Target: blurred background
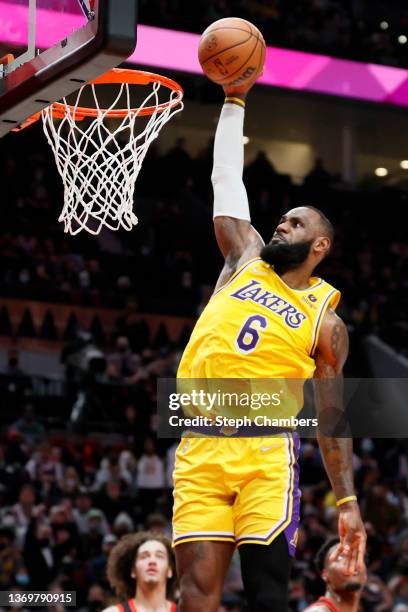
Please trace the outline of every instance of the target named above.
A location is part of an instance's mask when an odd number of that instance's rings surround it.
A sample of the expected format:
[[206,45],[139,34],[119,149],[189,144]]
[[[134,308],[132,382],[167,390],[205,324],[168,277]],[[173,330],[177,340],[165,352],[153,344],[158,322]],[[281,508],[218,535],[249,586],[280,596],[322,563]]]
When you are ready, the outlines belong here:
[[[0,243],[0,589],[76,589],[78,606],[83,612],[103,609],[113,598],[105,577],[106,559],[112,546],[123,534],[147,527],[171,535],[172,475],[176,442],[156,437],[156,378],[172,377],[195,321],[208,301],[222,264],[212,231],[212,140],[223,96],[221,90],[200,76],[161,70],[184,86],[186,107],[161,134],[149,151],[136,186],[135,208],[140,223],[133,231],[66,237],[57,219],[64,197],[54,161],[39,125],[0,141],[2,216]],[[268,241],[281,214],[297,204],[310,203],[322,209],[334,223],[337,234],[334,252],[317,273],[343,291],[339,313],[348,325],[352,347],[345,374],[351,377],[407,377],[408,367],[407,231],[408,178],[407,111],[401,107],[257,85],[250,97],[247,111],[245,180],[250,199],[253,224]],[[401,1],[329,0],[236,0],[196,1],[193,13],[188,0],[141,0],[140,24],[199,33],[218,17],[239,16],[252,20],[263,32],[267,45],[408,69],[408,6]],[[361,604],[364,611],[408,612],[408,465],[406,440],[365,439],[355,440],[354,461],[356,484],[368,535],[368,581]],[[301,453],[302,522],[291,584],[291,611],[299,612],[325,591],[312,563],[321,542],[337,531],[336,507],[316,443],[306,440]],[[225,588],[222,610],[245,611],[245,604],[238,560],[235,556]],[[44,562],[43,547],[51,551]]]

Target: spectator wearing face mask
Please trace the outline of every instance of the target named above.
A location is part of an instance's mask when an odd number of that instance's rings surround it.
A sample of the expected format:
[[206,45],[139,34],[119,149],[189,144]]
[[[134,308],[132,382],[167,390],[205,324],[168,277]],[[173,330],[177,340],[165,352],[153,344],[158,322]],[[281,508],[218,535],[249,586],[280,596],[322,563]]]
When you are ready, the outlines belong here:
[[103,587],[99,583],[95,583],[90,586],[88,591],[87,598],[87,602],[84,607],[80,608],[78,612],[101,612],[105,607],[107,603],[107,595]]

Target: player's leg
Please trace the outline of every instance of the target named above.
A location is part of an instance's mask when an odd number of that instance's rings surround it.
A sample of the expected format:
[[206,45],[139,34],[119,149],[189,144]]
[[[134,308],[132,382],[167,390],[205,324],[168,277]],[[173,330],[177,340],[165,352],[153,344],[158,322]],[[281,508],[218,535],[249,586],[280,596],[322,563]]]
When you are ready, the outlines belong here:
[[177,571],[180,587],[180,598],[178,610],[182,612],[196,612],[200,611],[211,612],[216,612],[219,608],[224,582],[234,549],[234,544],[227,542],[196,541],[180,544],[175,548]]
[[288,612],[288,586],[290,573],[291,561],[289,554],[287,541],[285,536],[282,532],[270,545],[250,544],[242,544],[239,549],[243,582],[248,602],[249,612]]
[[185,612],[214,612],[218,610],[224,580],[235,545],[235,540],[232,510],[234,495],[228,487],[224,469],[226,451],[224,441],[217,438],[190,438],[182,441],[176,453],[174,480],[173,537],[175,548],[178,575],[181,591],[180,611]]
[[243,580],[248,600],[250,612],[264,612],[272,610],[276,612],[287,612],[288,608],[287,596],[291,562],[290,558],[295,554],[299,516],[299,498],[297,457],[299,448],[298,440],[291,435],[248,440],[246,454],[243,471],[241,475],[244,481],[233,507],[235,532],[240,555]]

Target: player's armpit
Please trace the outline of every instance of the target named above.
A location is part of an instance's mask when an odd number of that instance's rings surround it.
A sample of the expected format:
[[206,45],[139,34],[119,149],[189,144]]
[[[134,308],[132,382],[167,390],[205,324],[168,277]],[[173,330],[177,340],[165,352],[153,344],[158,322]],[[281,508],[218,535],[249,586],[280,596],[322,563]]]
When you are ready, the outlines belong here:
[[235,272],[239,268],[251,259],[258,256],[264,243],[260,236],[248,221],[240,220],[227,217],[216,217],[214,221],[216,236],[221,251],[225,258],[225,263],[217,282],[215,290],[217,290],[226,283]]
[[[237,262],[242,259],[245,254],[249,259],[258,255],[264,243],[261,237],[249,221],[226,216],[218,216],[214,218],[214,226],[217,242],[221,252],[225,259],[229,257]],[[244,259],[241,263],[245,263]]]

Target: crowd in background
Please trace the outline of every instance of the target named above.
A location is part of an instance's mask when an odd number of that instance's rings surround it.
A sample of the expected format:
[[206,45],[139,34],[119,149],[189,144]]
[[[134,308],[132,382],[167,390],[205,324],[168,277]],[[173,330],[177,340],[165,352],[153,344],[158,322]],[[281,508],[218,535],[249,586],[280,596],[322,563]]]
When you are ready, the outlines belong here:
[[[211,144],[194,158],[190,156],[181,140],[163,155],[153,147],[146,158],[137,185],[135,208],[140,224],[133,232],[105,232],[97,239],[83,233],[73,238],[64,236],[57,221],[62,199],[60,181],[46,145],[33,131],[21,141],[28,151],[23,168],[14,140],[9,139],[10,147],[4,150],[2,193],[7,214],[3,215],[0,243],[0,295],[8,297],[118,309],[131,306],[141,312],[191,316],[199,315],[210,295],[222,265],[212,230]],[[404,228],[396,221],[403,216],[407,194],[390,188],[374,191],[348,191],[337,177],[330,174],[320,159],[304,179],[303,186],[295,186],[289,176],[279,174],[264,152],[260,151],[245,168],[245,179],[250,199],[253,223],[267,242],[281,215],[287,210],[302,203],[310,203],[321,208],[335,224],[336,232],[334,252],[317,273],[342,291],[341,313],[352,334],[356,329],[359,334],[376,333],[398,350],[406,353],[408,344],[407,300],[406,287],[408,252]],[[132,348],[139,351],[148,346],[140,344]],[[105,338],[106,343],[113,342],[115,338]]]
[[[211,226],[211,144],[193,159],[181,140],[165,154],[150,150],[139,180],[135,204],[141,225],[131,232],[65,238],[56,220],[61,203],[61,187],[48,154],[33,131],[18,142],[26,151],[23,170],[20,154],[11,145],[3,150],[3,216],[0,243],[0,294],[6,297],[122,309],[112,337],[107,337],[84,369],[76,356],[94,344],[90,333],[83,330],[66,344],[61,357],[67,371],[65,397],[32,395],[30,387],[22,387],[17,355],[11,353],[6,386],[1,389],[2,413],[0,440],[0,589],[76,590],[81,612],[97,612],[113,600],[105,574],[107,554],[121,535],[146,527],[170,534],[172,501],[172,471],[176,441],[157,439],[156,388],[157,377],[174,376],[185,338],[173,343],[164,335],[151,339],[144,324],[132,316],[138,312],[198,316],[207,301],[221,265]],[[281,214],[296,204],[307,201],[321,207],[333,221],[338,235],[333,255],[319,273],[344,293],[341,314],[349,325],[357,356],[359,338],[374,331],[402,352],[408,347],[405,285],[408,253],[402,224],[398,223],[407,195],[393,190],[351,192],[318,161],[299,188],[288,177],[278,173],[263,151],[244,170],[255,225],[267,240]],[[408,611],[408,470],[406,442],[366,439],[356,442],[354,460],[357,489],[367,527],[369,580],[363,595],[363,611]],[[301,453],[302,520],[298,551],[291,582],[291,610],[299,612],[323,590],[313,564],[313,556],[327,536],[336,533],[336,507],[315,442],[305,442]],[[238,557],[234,557],[223,599],[223,610],[245,611]],[[360,375],[355,357],[349,361],[350,374]]]
[[[152,339],[139,313],[197,316],[206,305],[221,265],[211,226],[211,144],[194,158],[180,141],[164,155],[152,146],[137,185],[136,207],[141,226],[130,233],[103,233],[98,239],[85,235],[65,238],[56,220],[62,202],[60,180],[36,128],[2,149],[2,232],[0,236],[0,296],[5,297],[122,310],[112,336],[77,329],[66,343],[61,356],[67,384],[63,396],[48,390],[45,396],[35,392],[34,383],[19,366],[18,353],[11,350],[7,369],[0,377],[0,590],[77,591],[77,608],[82,612],[97,612],[116,601],[105,576],[108,553],[122,535],[145,528],[171,535],[172,472],[177,441],[157,438],[156,395],[157,377],[174,376],[186,337],[171,342],[164,331]],[[244,170],[254,224],[266,240],[281,214],[298,203],[309,202],[323,209],[334,222],[337,234],[334,252],[318,273],[344,293],[340,313],[348,325],[353,348],[347,371],[352,375],[362,375],[359,342],[366,333],[376,333],[400,352],[407,354],[408,330],[406,282],[408,253],[403,217],[407,195],[394,189],[350,191],[318,161],[300,187],[278,172],[262,150]],[[263,31],[267,44],[408,68],[407,45],[400,44],[397,37],[408,32],[408,10],[402,0],[244,0],[217,0],[211,2],[182,0],[140,0],[140,22],[201,33],[212,21],[229,15],[250,19]],[[408,450],[406,441],[361,439],[355,442],[354,467],[357,491],[368,535],[367,557],[368,579],[362,598],[363,612],[408,612]],[[325,591],[312,560],[326,537],[337,533],[337,510],[315,441],[303,442],[300,456],[302,520],[290,587],[290,610],[299,612]],[[244,612],[245,605],[238,557],[235,553],[224,589],[222,611]],[[11,332],[0,317],[0,335]],[[53,612],[65,612],[60,605]]]
[[[116,441],[109,440],[109,434],[99,438],[52,432],[36,416],[31,404],[26,404],[16,420],[3,426],[0,450],[0,590],[18,589],[65,591],[77,591],[77,608],[85,612],[98,612],[114,600],[105,575],[107,556],[121,535],[144,528],[171,535],[172,475],[176,442],[167,441],[167,447],[159,448],[145,426],[144,405],[124,402],[117,410],[118,432]],[[368,535],[367,559],[368,581],[363,594],[362,610],[404,612],[408,609],[408,498],[407,491],[408,469],[406,442],[364,439],[356,442],[353,461],[357,490]],[[298,551],[290,584],[290,611],[299,612],[325,590],[312,562],[321,543],[337,532],[337,514],[334,497],[329,487],[318,448],[312,440],[303,443],[300,461],[302,498],[302,521],[299,533]],[[245,611],[238,555],[235,555],[226,583],[222,610]],[[128,425],[126,435],[120,423]]]
[[216,0],[210,3],[200,0],[196,0],[193,12],[189,0],[142,0],[140,6],[140,19],[142,23],[182,30],[201,33],[215,20],[226,17],[240,17],[252,21],[262,32],[268,45],[331,55],[338,57],[382,64],[408,67],[408,44],[401,44],[397,38],[408,33],[408,7],[402,0],[313,0]]

